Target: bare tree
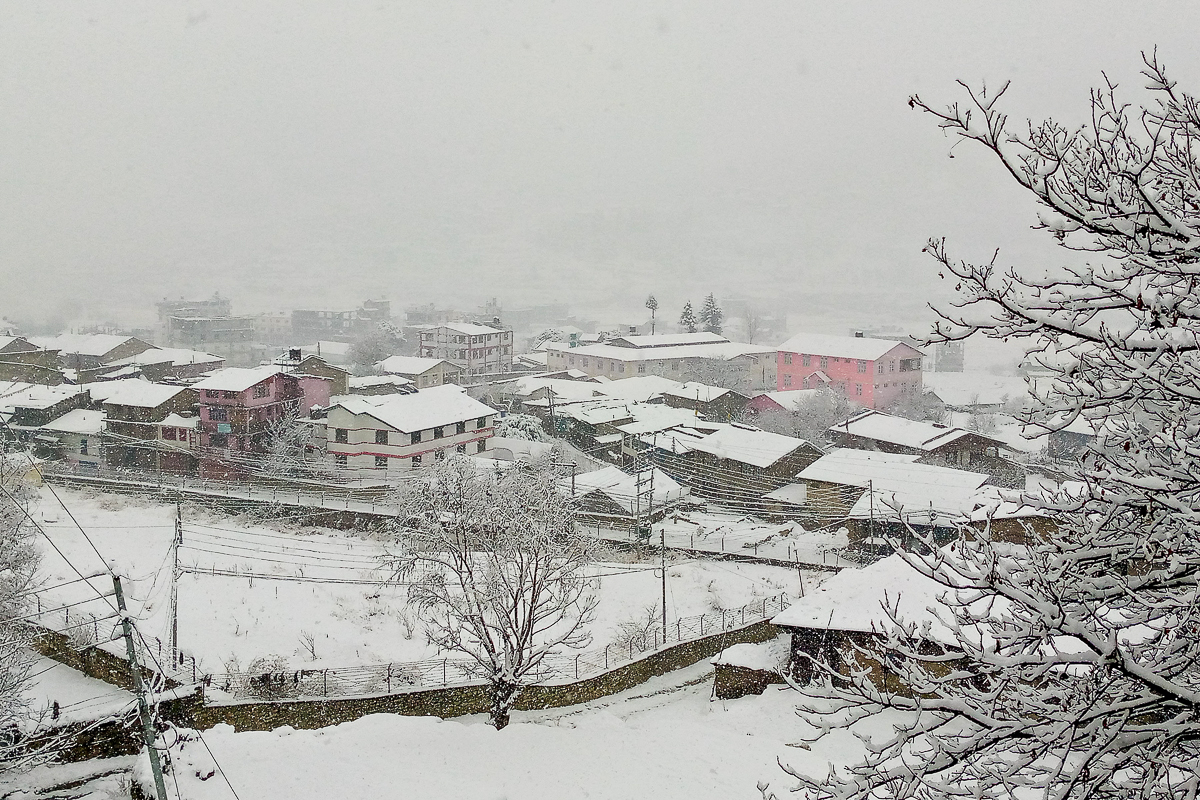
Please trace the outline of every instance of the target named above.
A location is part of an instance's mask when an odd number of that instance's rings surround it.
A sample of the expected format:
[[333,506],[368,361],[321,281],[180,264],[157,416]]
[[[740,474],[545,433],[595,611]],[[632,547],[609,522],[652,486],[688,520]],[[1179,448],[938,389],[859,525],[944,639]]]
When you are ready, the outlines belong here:
[[755,413],[748,412],[743,415],[743,420],[764,430],[803,439],[819,445],[827,441],[830,428],[862,409],[839,392],[825,388],[813,391],[812,395],[797,402],[791,410],[771,411]]
[[326,471],[324,460],[318,451],[321,443],[316,434],[315,421],[307,417],[299,408],[290,408],[284,415],[271,422],[266,432],[266,452],[261,461],[261,473],[266,477],[276,478],[309,477]]
[[592,638],[587,630],[597,602],[595,579],[586,574],[592,551],[591,540],[577,530],[572,501],[559,490],[559,475],[547,467],[522,464],[503,472],[477,468],[470,459],[458,457],[437,465],[424,480],[415,481],[400,490],[398,522],[392,532],[394,547],[385,559],[396,577],[409,584],[408,596],[424,616],[428,640],[443,649],[468,656],[489,686],[491,723],[499,730],[508,724],[509,714],[523,687],[536,679],[537,670],[546,657],[565,649],[585,648]]
[[27,611],[39,558],[33,543],[34,530],[25,512],[34,492],[25,479],[32,465],[24,454],[7,453],[0,445],[0,772],[20,768],[49,755],[57,743],[51,738],[32,743],[23,740],[21,732],[29,730],[37,720],[25,697],[33,655],[30,646],[31,629],[22,619]]
[[955,260],[940,240],[928,246],[943,271],[958,282],[959,300],[941,313],[937,339],[958,340],[974,334],[1025,340],[1052,378],[1035,384],[1031,422],[1055,431],[1083,415],[1104,431],[1075,469],[1079,489],[1045,500],[1026,498],[1056,515],[1059,530],[1020,547],[997,542],[985,531],[908,562],[947,587],[942,615],[957,633],[958,646],[942,653],[916,647],[920,631],[897,624],[873,654],[890,658],[911,696],[886,695],[859,672],[843,672],[840,679],[810,690],[852,716],[891,707],[912,710],[911,722],[873,744],[864,763],[820,779],[794,771],[809,797],[866,798],[924,797],[1196,798],[1200,787],[1200,455],[1200,152],[1200,104],[1173,84],[1152,55],[1144,72],[1156,102],[1139,110],[1118,101],[1113,84],[1091,94],[1091,123],[1079,130],[1048,121],[1011,135],[997,104],[1004,92],[968,91],[970,102],[942,111],[913,98],[912,105],[936,116],[944,129],[990,150],[1042,207],[1041,221],[1068,248],[1090,251],[1091,264],[1050,271],[1006,269]]

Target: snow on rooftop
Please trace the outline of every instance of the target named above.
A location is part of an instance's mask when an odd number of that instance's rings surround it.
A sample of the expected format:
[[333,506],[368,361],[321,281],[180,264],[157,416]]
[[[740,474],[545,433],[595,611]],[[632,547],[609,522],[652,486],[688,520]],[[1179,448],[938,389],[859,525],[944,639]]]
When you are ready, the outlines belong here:
[[800,404],[817,396],[821,390],[815,389],[799,389],[795,390],[771,391],[756,394],[754,399],[761,397],[767,397],[786,411],[796,411]]
[[657,397],[670,393],[684,385],[677,381],[654,375],[647,375],[618,379],[607,382],[598,391],[605,396],[635,401],[645,402]]
[[426,372],[441,364],[447,364],[451,363],[440,359],[394,355],[379,362],[374,366],[384,372],[407,375],[414,374],[418,375]]
[[727,343],[731,340],[718,334],[709,332],[644,335],[631,335],[623,336],[610,340],[620,346],[635,348],[655,348],[673,346],[682,346],[718,343]]
[[104,412],[84,409],[75,409],[43,426],[42,430],[51,432],[87,435],[95,435],[100,433],[103,428],[105,416]]
[[463,322],[450,322],[432,327],[439,328],[445,328],[462,334],[471,335],[489,335],[501,333],[503,329],[475,323]]
[[778,347],[778,351],[813,355],[838,357],[874,361],[898,347],[902,347],[911,356],[920,356],[921,352],[900,341],[859,337],[838,336],[825,334],[801,333],[790,338]]
[[995,375],[984,372],[926,372],[921,376],[925,392],[933,391],[946,406],[967,407],[975,405],[1001,405],[1011,400],[1029,400],[1028,385],[1024,377]]
[[93,399],[108,404],[149,408],[155,408],[167,402],[182,392],[189,391],[188,387],[153,383],[139,379],[106,381],[98,384],[89,384]]
[[352,388],[359,388],[384,385],[409,386],[413,384],[413,380],[397,375],[392,374],[390,375],[379,375],[356,377],[350,377],[348,380],[348,386]]
[[330,407],[340,407],[353,414],[370,416],[399,431],[409,433],[420,431],[453,423],[498,414],[496,410],[470,397],[463,388],[453,384],[444,384],[409,394],[363,395],[343,396],[334,399]]
[[79,334],[63,333],[55,336],[45,337],[33,337],[28,340],[45,349],[56,349],[64,353],[94,356],[103,356],[119,346],[133,339],[135,337],[112,334]]
[[267,365],[253,368],[224,368],[213,372],[192,386],[198,390],[215,390],[241,392],[277,374],[283,374],[283,370],[274,365]]
[[160,424],[164,427],[193,428],[197,428],[199,423],[199,417],[195,416],[186,417],[172,411]]
[[[951,629],[943,623],[932,610],[941,606],[940,599],[953,590],[916,571],[900,554],[894,554],[870,565],[857,569],[845,569],[828,579],[817,589],[808,593],[772,619],[772,624],[785,627],[824,629],[837,631],[882,632],[892,629],[895,625],[885,609],[892,609],[901,621],[927,627],[926,636],[942,644],[957,645],[958,641]],[[950,618],[949,609],[943,609],[943,616]]]
[[148,366],[146,365],[170,364],[174,366],[180,366],[192,364],[217,364],[225,361],[224,357],[205,352],[181,348],[152,348],[138,354],[114,361],[113,365]]
[[49,386],[13,381],[0,381],[0,410],[10,414],[14,408],[47,409],[86,390],[82,387],[71,385]]
[[696,421],[696,414],[692,410],[672,407],[658,404],[635,404],[630,408],[635,421],[617,426],[617,430],[629,435],[640,436],[670,429],[680,425],[685,425]]
[[566,343],[552,342],[547,344],[547,350],[552,350],[575,356],[603,358],[626,362],[696,358],[728,360],[746,355],[758,355],[775,354],[775,348],[724,341],[669,346],[636,348],[605,344],[586,345],[572,348]]
[[[832,427],[831,431],[898,445],[929,452],[966,436],[973,435],[970,431],[960,428],[953,428],[926,422],[919,422],[868,409]],[[998,447],[1002,442],[993,440]]]
[[802,505],[806,503],[807,499],[807,485],[803,483],[791,483],[770,492],[764,495],[764,499],[777,501],[795,505]]
[[732,390],[696,382],[688,382],[665,391],[664,393],[671,396],[693,400],[703,403],[711,402],[718,398],[730,393]]
[[[637,493],[635,476],[624,472],[613,465],[602,469],[576,475],[574,479],[576,496],[582,496],[594,492],[599,492],[607,496],[627,511],[632,513]],[[659,505],[675,501],[687,494],[687,490],[656,467],[653,471],[653,503]],[[566,478],[560,485],[569,490],[571,486],[571,478]]]
[[758,643],[739,643],[722,651],[710,662],[715,665],[737,666],[747,669],[772,672],[782,672],[786,665],[790,649],[790,636],[781,635],[767,641]]
[[737,424],[727,424],[691,444],[692,449],[711,454],[719,458],[737,461],[762,468],[769,467],[808,443],[802,439],[764,431]]

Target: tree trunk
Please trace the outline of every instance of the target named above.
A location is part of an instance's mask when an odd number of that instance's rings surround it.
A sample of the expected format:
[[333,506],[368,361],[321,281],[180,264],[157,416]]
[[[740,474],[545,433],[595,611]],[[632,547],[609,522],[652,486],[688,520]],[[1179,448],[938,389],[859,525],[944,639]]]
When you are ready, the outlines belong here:
[[489,687],[491,702],[489,713],[492,725],[499,731],[507,726],[510,720],[510,712],[521,690],[521,685],[502,679],[496,679],[491,682]]

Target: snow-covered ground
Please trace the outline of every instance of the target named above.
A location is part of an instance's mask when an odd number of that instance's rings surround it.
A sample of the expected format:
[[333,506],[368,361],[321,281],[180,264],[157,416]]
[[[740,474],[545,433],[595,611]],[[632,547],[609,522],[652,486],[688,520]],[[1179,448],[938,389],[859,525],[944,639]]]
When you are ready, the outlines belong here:
[[[839,731],[805,749],[801,742],[812,733],[793,713],[798,694],[787,687],[769,687],[764,696],[727,701],[711,701],[711,666],[703,663],[659,678],[621,694],[572,708],[541,712],[514,712],[512,725],[498,732],[481,716],[442,721],[435,718],[375,715],[325,729],[235,733],[230,726],[218,726],[203,735],[233,788],[242,798],[347,799],[389,797],[488,800],[504,798],[562,798],[688,800],[762,798],[758,784],[767,784],[783,797],[793,781],[778,766],[777,759],[812,775],[826,775],[829,763],[847,763],[863,750],[851,732]],[[194,740],[175,753],[180,794],[194,800],[226,800],[232,796],[203,746]],[[881,729],[883,717],[867,720],[868,728]]]
[[[402,589],[378,584],[384,575],[373,569],[382,545],[352,532],[300,527],[285,522],[260,523],[184,504],[180,564],[187,570],[179,581],[178,635],[181,652],[196,659],[197,674],[233,671],[234,662],[243,669],[259,657],[281,656],[294,668],[329,668],[439,657],[425,641],[421,624],[405,607]],[[171,559],[175,506],[127,496],[102,494],[57,487],[56,491],[103,555],[122,575],[128,604],[153,655],[165,660],[169,652]],[[734,608],[772,596],[814,589],[829,575],[764,565],[681,558],[668,566],[668,618],[673,620],[722,608]],[[611,562],[594,565],[601,582],[600,603],[592,630],[596,647],[611,643],[623,622],[648,617],[647,608],[661,604],[661,581],[653,562],[632,564],[632,554],[614,551]],[[65,612],[46,613],[42,623],[59,630],[70,625],[76,634],[104,640],[116,631],[110,608],[98,595],[111,592],[111,582],[101,576],[86,584],[80,581],[40,593],[43,609],[79,602]],[[54,542],[85,576],[103,567],[103,563],[46,488],[37,514]],[[78,578],[53,548],[44,547],[43,585],[49,587]],[[123,642],[113,640],[105,648],[123,655]]]

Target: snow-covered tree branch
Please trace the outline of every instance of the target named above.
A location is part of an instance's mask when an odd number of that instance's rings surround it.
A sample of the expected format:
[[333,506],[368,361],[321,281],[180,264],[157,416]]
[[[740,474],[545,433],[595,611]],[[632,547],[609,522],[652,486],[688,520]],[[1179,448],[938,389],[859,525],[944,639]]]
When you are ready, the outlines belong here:
[[[933,341],[979,336],[1024,340],[1051,378],[1032,383],[1031,426],[1055,431],[1083,417],[1099,434],[1064,490],[1048,497],[1024,497],[1057,520],[1057,530],[1017,545],[995,540],[989,531],[966,530],[954,545],[904,555],[912,566],[946,587],[938,615],[957,643],[935,648],[914,621],[897,619],[840,663],[822,660],[827,680],[807,688],[806,716],[824,729],[891,708],[908,712],[888,735],[871,741],[864,763],[820,779],[794,771],[800,791],[813,798],[982,797],[1095,798],[1196,798],[1200,784],[1200,616],[1197,612],[1200,566],[1200,275],[1200,116],[1196,100],[1178,89],[1154,57],[1147,57],[1145,75],[1156,102],[1140,110],[1119,101],[1114,84],[1092,93],[1090,123],[1078,131],[1050,121],[1010,134],[996,93],[967,89],[968,102],[940,111],[913,97],[913,106],[935,115],[943,128],[989,149],[1042,206],[1041,223],[1069,249],[1089,251],[1090,263],[1048,271],[968,263],[954,258],[940,239],[928,245],[944,276],[955,278],[960,300],[941,314]],[[871,666],[885,663],[906,690],[900,694],[877,687]]]
[[400,489],[400,511],[387,561],[396,578],[408,583],[408,598],[420,608],[429,640],[441,648],[470,657],[489,686],[492,724],[503,729],[522,688],[534,680],[541,661],[555,652],[586,647],[591,638],[588,628],[597,602],[596,581],[586,573],[591,557],[591,541],[577,530],[572,502],[559,490],[559,476],[552,469],[522,464],[502,472],[477,467],[470,459],[458,457],[438,465],[424,478]]

